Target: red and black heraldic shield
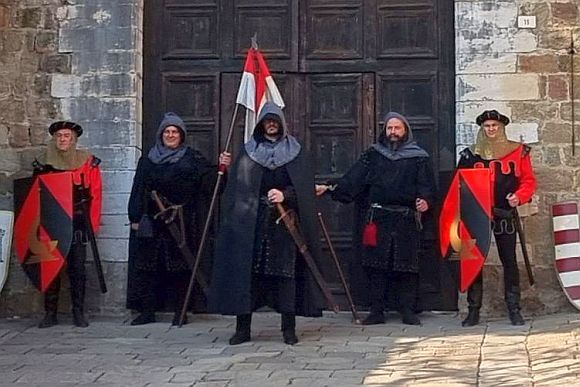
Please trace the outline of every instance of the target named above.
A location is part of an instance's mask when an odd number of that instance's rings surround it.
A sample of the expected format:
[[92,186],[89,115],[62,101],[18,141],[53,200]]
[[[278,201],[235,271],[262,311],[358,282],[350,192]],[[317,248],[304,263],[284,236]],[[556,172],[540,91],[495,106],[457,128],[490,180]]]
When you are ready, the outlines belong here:
[[481,271],[490,248],[492,230],[491,226],[492,214],[492,189],[490,179],[490,170],[486,168],[475,168],[473,169],[459,169],[455,175],[444,202],[440,217],[440,245],[442,257],[446,258],[459,256],[460,262],[460,273],[461,277],[460,286],[461,292],[465,292],[475,280]]
[[42,292],[46,291],[62,269],[70,249],[73,235],[73,207],[72,176],[70,172],[39,175],[33,178],[15,180],[15,207],[17,215],[15,226],[15,247],[17,256],[26,274],[37,288]]

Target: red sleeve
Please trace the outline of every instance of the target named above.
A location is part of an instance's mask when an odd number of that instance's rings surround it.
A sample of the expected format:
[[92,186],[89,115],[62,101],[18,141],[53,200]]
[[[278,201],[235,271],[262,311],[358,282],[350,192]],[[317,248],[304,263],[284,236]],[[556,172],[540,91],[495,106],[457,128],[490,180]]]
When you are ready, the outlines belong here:
[[520,169],[519,183],[518,188],[515,193],[519,200],[521,204],[527,203],[531,201],[532,197],[536,190],[537,186],[537,181],[533,169],[529,153],[527,153],[521,158]]
[[100,169],[98,165],[91,165],[89,172],[89,187],[91,194],[92,199],[91,200],[90,215],[91,221],[95,234],[97,234],[100,228],[101,224],[102,200],[102,181]]

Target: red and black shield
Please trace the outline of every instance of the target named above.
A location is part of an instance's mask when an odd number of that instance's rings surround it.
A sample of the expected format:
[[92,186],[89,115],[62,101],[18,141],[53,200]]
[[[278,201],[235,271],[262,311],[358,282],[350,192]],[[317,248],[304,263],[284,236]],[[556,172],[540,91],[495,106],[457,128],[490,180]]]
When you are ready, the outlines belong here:
[[463,293],[468,289],[480,273],[490,248],[492,231],[491,227],[492,211],[490,172],[489,168],[477,168],[473,169],[461,169],[457,171],[444,202],[440,218],[440,245],[442,257],[459,256],[461,272],[461,280],[460,289]]
[[18,258],[25,272],[33,283],[41,292],[45,292],[60,272],[70,249],[73,235],[73,207],[72,176],[70,172],[43,174],[33,178],[15,180],[15,207],[17,215],[14,232],[15,236],[15,250]]

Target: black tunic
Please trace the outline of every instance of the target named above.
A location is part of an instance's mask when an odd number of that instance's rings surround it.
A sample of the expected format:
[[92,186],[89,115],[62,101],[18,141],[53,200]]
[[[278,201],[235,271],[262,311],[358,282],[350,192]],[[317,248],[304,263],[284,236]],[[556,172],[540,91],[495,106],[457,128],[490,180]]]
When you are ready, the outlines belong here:
[[[139,223],[143,214],[148,213],[152,220],[154,215],[159,212],[158,207],[151,197],[151,191],[155,190],[167,200],[166,204],[183,205],[183,210],[186,241],[192,252],[194,252],[206,212],[207,205],[212,186],[211,182],[215,175],[211,173],[215,170],[201,154],[189,148],[177,163],[155,164],[147,157],[143,157],[139,160],[128,205],[128,214],[130,223]],[[139,271],[158,272],[161,277],[165,272],[172,273],[186,273],[190,269],[163,222],[158,220],[153,222],[153,238],[137,238],[136,233],[132,229],[129,244],[129,263],[127,305],[128,309],[139,309],[139,300],[143,290],[139,284]]]
[[[428,157],[416,157],[390,160],[371,147],[342,178],[332,182],[337,184],[332,194],[333,199],[346,203],[357,201],[367,203],[362,207],[366,210],[367,221],[374,221],[378,227],[378,247],[363,247],[362,266],[390,271],[417,273],[419,269],[418,252],[420,237],[419,224],[416,219],[415,202],[416,198],[423,198],[432,206],[435,192],[434,179]],[[376,204],[377,208],[371,208],[370,204]]]
[[251,159],[243,149],[231,170],[225,192],[225,204],[222,212],[223,216],[216,245],[209,299],[209,311],[227,315],[240,315],[249,313],[258,307],[267,304],[284,313],[291,312],[304,316],[320,316],[324,305],[323,296],[296,249],[293,241],[281,221],[278,225],[273,222],[277,210],[266,205],[264,196],[270,188],[277,188],[282,190],[288,202],[283,204],[297,209],[302,230],[311,253],[320,266],[320,252],[314,205],[314,175],[303,151],[294,159],[281,167],[271,170],[264,167]]

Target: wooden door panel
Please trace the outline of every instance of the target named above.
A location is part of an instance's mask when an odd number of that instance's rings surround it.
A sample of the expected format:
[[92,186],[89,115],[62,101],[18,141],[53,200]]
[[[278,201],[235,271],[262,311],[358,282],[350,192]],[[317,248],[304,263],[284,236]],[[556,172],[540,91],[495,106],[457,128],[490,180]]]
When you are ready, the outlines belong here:
[[164,112],[172,111],[179,115],[186,123],[187,131],[187,143],[199,151],[210,160],[215,160],[218,152],[217,143],[218,114],[219,110],[218,100],[219,94],[219,76],[215,74],[164,73],[162,80],[162,90],[161,99]]

